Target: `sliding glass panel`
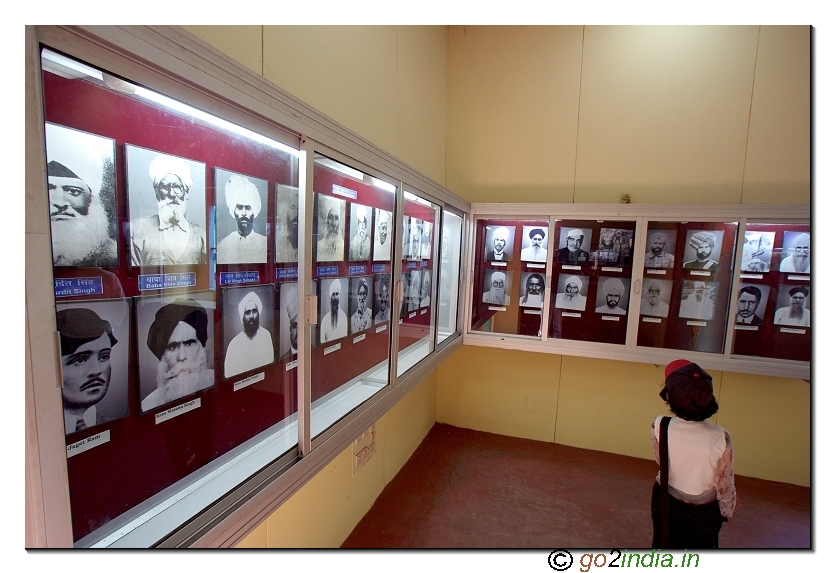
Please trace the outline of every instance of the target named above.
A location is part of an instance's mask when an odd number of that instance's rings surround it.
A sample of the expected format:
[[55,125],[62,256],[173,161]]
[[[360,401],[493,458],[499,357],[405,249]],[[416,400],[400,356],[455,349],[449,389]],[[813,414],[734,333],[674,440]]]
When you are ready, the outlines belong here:
[[461,271],[461,251],[463,235],[463,217],[446,209],[443,214],[443,226],[441,236],[440,271],[438,295],[439,300],[437,341],[438,345],[455,333],[457,329],[458,300]]

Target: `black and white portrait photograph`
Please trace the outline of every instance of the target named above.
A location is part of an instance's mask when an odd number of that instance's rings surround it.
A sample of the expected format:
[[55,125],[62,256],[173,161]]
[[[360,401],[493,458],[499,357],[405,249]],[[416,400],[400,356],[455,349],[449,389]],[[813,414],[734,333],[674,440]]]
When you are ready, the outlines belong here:
[[115,267],[119,265],[117,242],[118,235],[115,166],[115,140],[49,123],[45,123],[49,209],[53,258],[53,266],[68,267]]
[[668,317],[672,290],[673,281],[662,279],[645,279],[642,284],[640,314],[642,315],[665,318]]
[[433,226],[431,222],[423,220],[423,228],[421,250],[421,258],[425,260],[430,259],[432,250],[431,246],[433,234],[432,231]]
[[485,230],[486,234],[485,241],[485,261],[494,261],[509,262],[513,260],[514,237],[516,228],[512,226],[492,226],[488,225]]
[[275,231],[276,252],[275,263],[293,263],[298,262],[298,213],[299,191],[298,187],[276,184],[276,208]]
[[719,284],[711,281],[684,280],[682,284],[681,301],[679,313],[679,318],[687,318],[707,321],[714,319],[715,307],[715,302],[718,294],[717,291]]
[[644,267],[648,269],[671,269],[675,267],[676,238],[676,232],[672,230],[648,230],[647,252],[645,254]]
[[763,285],[740,283],[737,298],[737,311],[735,317],[735,324],[744,324],[756,326],[760,326],[764,324],[764,315],[770,295],[771,287]]
[[590,255],[589,250],[591,243],[592,230],[588,228],[561,227],[557,253],[557,263],[574,265],[587,264],[590,260]]
[[398,310],[398,314],[401,319],[408,315],[408,306],[406,303],[406,299],[408,295],[410,287],[410,273],[407,271],[401,273],[400,280],[403,286],[403,296],[399,303]]
[[521,275],[519,307],[524,307],[542,309],[545,292],[545,284],[544,273],[534,272],[523,272]]
[[775,236],[775,232],[745,231],[740,270],[744,272],[764,273],[770,271],[772,254]]
[[783,247],[781,260],[779,270],[784,273],[810,273],[811,269],[810,234],[806,232],[798,232],[786,231],[783,236]]
[[431,300],[431,294],[432,290],[431,285],[431,278],[432,272],[428,269],[424,269],[422,272],[420,289],[419,294],[420,301],[419,306],[422,308],[430,306]]
[[351,289],[350,298],[351,333],[353,334],[369,329],[373,324],[371,303],[373,299],[373,281],[371,276],[363,276],[359,277],[351,277],[350,282]]
[[228,378],[269,365],[275,361],[274,333],[275,329],[275,294],[274,285],[268,285],[222,288],[223,333],[224,347],[223,353],[224,378]]
[[513,276],[512,272],[486,270],[484,278],[483,285],[482,302],[492,306],[507,306],[511,303],[509,293],[511,287]]
[[56,325],[60,338],[63,410],[65,430],[67,435],[126,417],[129,413],[130,310],[128,299],[62,303],[56,304]]
[[373,309],[375,323],[378,324],[391,320],[391,292],[390,275],[386,274],[378,274],[374,276],[373,298],[374,302]]
[[215,382],[214,363],[214,292],[206,292],[171,295],[159,297],[135,297],[137,324],[137,352],[139,371],[139,394],[142,414],[213,386]]
[[719,260],[721,256],[722,243],[724,235],[724,231],[702,231],[688,231],[685,245],[683,268],[694,270],[701,270],[716,271],[719,266]]
[[598,264],[622,266],[630,263],[632,259],[632,253],[634,238],[634,231],[626,229],[602,227],[600,231],[596,255]]
[[[278,345],[279,361],[288,361],[296,359],[298,352],[298,336],[299,332],[298,317],[298,282],[287,282],[279,285],[279,328]],[[316,292],[315,287],[311,292]]]
[[811,326],[811,311],[810,286],[806,285],[780,285],[778,288],[776,311],[774,317],[774,325],[809,327]]
[[407,227],[407,243],[403,246],[409,250],[404,250],[406,260],[420,260],[423,258],[424,246],[423,237],[424,239],[424,221],[418,218],[409,217]]
[[348,260],[352,262],[363,261],[368,261],[371,257],[371,234],[372,212],[372,208],[356,203],[351,203],[351,210],[349,252]]
[[130,216],[130,243],[131,265],[137,267],[172,265],[188,265],[207,264],[206,221],[206,167],[204,163],[167,154],[131,145],[125,145]]
[[349,322],[347,312],[349,300],[349,280],[346,278],[320,279],[320,293],[319,300],[320,312],[319,323],[320,343],[327,343],[348,335],[348,326]]
[[558,276],[558,281],[554,306],[561,309],[583,311],[586,309],[589,277],[585,276],[562,273]]
[[219,168],[215,168],[215,185],[217,249],[217,264],[226,264],[267,263],[267,229],[268,181],[232,172]]
[[391,256],[392,235],[394,230],[392,227],[392,212],[377,208],[374,211],[374,219],[375,231],[373,239],[373,261],[386,261],[390,260]]
[[614,277],[601,278],[598,282],[595,312],[603,314],[625,315],[627,311],[629,299],[629,279]]
[[346,202],[341,199],[317,193],[317,207],[315,220],[317,237],[315,262],[340,262],[344,260],[345,246],[345,224]]
[[410,312],[417,310],[420,305],[420,294],[422,275],[421,271],[417,270],[410,270],[409,277],[408,290],[404,291],[407,305],[407,310]]
[[526,262],[547,262],[548,250],[548,228],[546,227],[524,225],[522,235],[522,247],[520,259]]

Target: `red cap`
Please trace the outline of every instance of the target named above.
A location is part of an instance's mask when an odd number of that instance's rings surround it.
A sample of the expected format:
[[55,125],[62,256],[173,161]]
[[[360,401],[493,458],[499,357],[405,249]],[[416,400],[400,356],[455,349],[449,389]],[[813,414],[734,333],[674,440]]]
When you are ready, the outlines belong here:
[[673,361],[668,364],[665,370],[665,379],[669,377],[671,373],[679,369],[692,363],[691,361],[683,359],[678,359]]

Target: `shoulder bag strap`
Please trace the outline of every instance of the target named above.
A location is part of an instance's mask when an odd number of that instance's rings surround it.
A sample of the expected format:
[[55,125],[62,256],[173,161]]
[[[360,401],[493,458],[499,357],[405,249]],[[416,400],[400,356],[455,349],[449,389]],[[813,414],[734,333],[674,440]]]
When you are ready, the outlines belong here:
[[661,500],[662,544],[662,548],[670,548],[669,531],[670,527],[669,518],[669,491],[668,487],[669,473],[668,429],[671,419],[669,416],[664,416],[661,421],[659,432],[659,447],[661,476]]

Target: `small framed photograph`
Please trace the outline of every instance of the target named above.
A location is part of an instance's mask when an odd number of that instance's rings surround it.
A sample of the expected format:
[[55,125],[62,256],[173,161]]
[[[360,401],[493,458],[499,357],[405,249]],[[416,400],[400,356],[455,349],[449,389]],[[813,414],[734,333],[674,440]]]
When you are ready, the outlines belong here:
[[632,259],[632,252],[634,237],[634,230],[604,227],[600,231],[596,255],[598,264],[607,265],[623,266],[629,264]]
[[[279,360],[283,362],[296,359],[298,352],[298,282],[286,282],[279,285],[279,346]],[[315,286],[311,292],[316,292]]]
[[492,306],[509,306],[511,298],[507,293],[510,289],[513,277],[513,273],[504,271],[492,271],[488,270],[485,274],[483,286],[482,302]]
[[717,290],[720,284],[710,281],[684,280],[682,284],[681,300],[679,312],[679,318],[693,319],[707,321],[713,320],[716,306]]
[[348,282],[347,278],[320,279],[320,292],[319,303],[320,309],[319,324],[320,342],[324,344],[338,339],[347,336],[349,323],[347,312],[349,299]]
[[513,253],[515,232],[516,228],[513,226],[491,226],[486,226],[485,255],[485,261],[494,261],[509,262],[513,260]]
[[770,271],[773,248],[775,236],[775,232],[746,231],[740,268],[741,272],[765,273]]
[[376,274],[374,280],[374,319],[376,324],[386,322],[391,319],[391,299],[390,274]]
[[204,163],[128,144],[125,148],[127,164],[127,184],[129,201],[131,266],[138,267],[173,265],[198,265],[207,263],[206,220],[206,167]]
[[426,260],[430,260],[432,250],[431,246],[433,234],[432,233],[432,223],[428,221],[423,221],[423,231],[421,241],[421,259]]
[[430,306],[431,300],[431,294],[432,290],[431,285],[431,270],[425,268],[422,272],[421,283],[419,294],[420,301],[419,305],[421,308]]
[[648,250],[645,255],[644,264],[644,268],[649,269],[671,269],[675,267],[676,237],[676,232],[672,230],[658,229],[656,230],[648,229]]
[[268,181],[261,179],[236,173],[215,167],[216,204],[217,264],[234,264],[267,263],[267,230]]
[[713,272],[719,269],[719,259],[721,254],[724,231],[720,230],[692,230],[687,232],[684,256],[683,268],[693,270],[705,270]]
[[590,254],[588,250],[592,234],[591,228],[576,228],[562,227],[560,230],[559,248],[557,252],[557,262],[563,264],[579,265],[589,263],[590,259]]
[[543,305],[545,289],[545,282],[544,273],[534,272],[521,272],[520,290],[521,296],[519,302],[519,307],[536,308],[541,309]]
[[420,298],[421,282],[422,278],[420,270],[411,270],[409,273],[408,291],[404,291],[406,294],[406,308],[409,313],[418,309],[420,305]]
[[372,309],[370,304],[373,299],[373,291],[372,293],[373,281],[370,275],[350,278],[351,290],[350,297],[351,327],[351,335],[368,329],[373,325],[372,316]]
[[53,258],[53,265],[57,267],[119,267],[117,243],[118,236],[115,159],[115,140],[50,123],[46,123],[45,128],[50,221]]
[[755,326],[762,326],[764,323],[764,315],[770,295],[771,287],[763,285],[740,283],[740,288],[737,297],[737,311],[735,317],[735,324],[745,324]]
[[530,226],[524,225],[522,235],[522,247],[520,260],[526,262],[547,262],[548,254],[548,228],[539,226]]
[[224,375],[226,379],[267,366],[275,361],[275,290],[273,285],[263,285],[226,288],[222,290],[223,309]]
[[315,262],[339,262],[344,261],[345,249],[345,221],[346,201],[317,192],[316,231],[317,238]]
[[558,278],[557,291],[554,307],[569,310],[584,311],[586,307],[588,289],[589,277],[580,275],[573,275],[565,273],[561,273]]
[[669,307],[671,296],[673,281],[662,279],[644,279],[642,286],[642,293],[640,312],[641,315],[666,318],[669,314]]
[[129,378],[130,334],[131,330],[129,301],[125,299],[111,300],[83,301],[56,304],[56,324],[60,339],[63,411],[65,430],[67,435],[129,416]]
[[275,237],[276,246],[275,263],[298,263],[298,233],[299,229],[298,214],[299,191],[298,187],[276,184],[276,204]]
[[214,386],[215,382],[214,361],[214,320],[215,304],[213,291],[153,297],[134,297],[137,321],[139,385],[140,409],[144,413]]
[[408,219],[407,227],[406,243],[404,246],[404,257],[408,260],[421,260],[423,251],[424,222],[420,219],[412,217]]
[[377,208],[374,214],[374,222],[375,228],[373,256],[373,261],[388,261],[391,257],[391,239],[393,231],[392,224],[392,212]]
[[783,248],[779,271],[782,273],[800,273],[809,274],[811,271],[810,233],[806,232],[798,232],[786,231],[783,236]]
[[806,285],[779,285],[778,290],[777,307],[774,318],[774,325],[809,327],[811,326],[811,311],[810,286]]
[[372,208],[352,202],[351,210],[349,253],[348,260],[352,262],[367,261],[371,259],[371,230]]
[[603,314],[625,315],[627,311],[629,300],[629,279],[616,277],[609,277],[598,281],[596,304],[595,312]]

